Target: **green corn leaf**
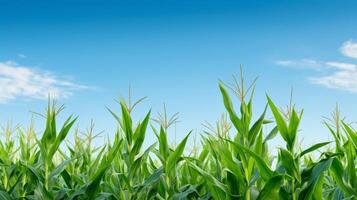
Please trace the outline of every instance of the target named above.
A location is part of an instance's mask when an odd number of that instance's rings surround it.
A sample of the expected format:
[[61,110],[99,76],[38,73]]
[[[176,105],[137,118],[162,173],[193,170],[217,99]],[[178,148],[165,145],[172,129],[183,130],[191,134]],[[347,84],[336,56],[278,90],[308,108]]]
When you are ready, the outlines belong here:
[[274,176],[268,180],[264,187],[257,198],[257,200],[274,200],[279,199],[279,193],[282,182],[284,180],[284,176],[280,175],[276,175],[278,176]]
[[236,129],[240,132],[242,132],[242,128],[243,126],[241,121],[237,115],[236,114],[234,110],[233,105],[228,94],[228,93],[225,88],[223,83],[220,83],[219,86],[223,99],[224,105],[229,115],[232,122]]
[[125,134],[126,138],[127,141],[130,146],[132,143],[133,132],[132,129],[132,120],[129,112],[124,102],[122,101],[120,102],[122,113],[122,128]]
[[152,184],[158,181],[163,173],[164,171],[165,170],[161,167],[157,169],[145,180],[144,185],[145,186],[151,185]]
[[31,166],[21,162],[21,165],[27,169],[27,171],[31,173],[37,180],[35,180],[41,183],[45,182],[44,181],[44,177],[42,173],[37,169],[33,166]]
[[120,118],[117,114],[107,107],[107,109],[118,123],[122,126],[122,122]]
[[343,126],[345,130],[345,131],[351,140],[355,148],[356,150],[357,148],[357,134],[354,130],[353,131],[351,127],[346,124],[347,123],[342,122]]
[[191,199],[188,197],[197,196],[195,197],[199,196],[198,191],[197,191],[195,186],[191,185],[186,185],[188,186],[183,186],[183,189],[179,189],[181,190],[180,192],[173,195],[173,200],[182,200]]
[[236,147],[238,151],[243,151],[248,154],[252,157],[253,157],[256,162],[257,166],[259,170],[259,172],[263,179],[266,180],[270,179],[274,174],[274,173],[261,157],[254,152],[247,148],[237,143],[235,143],[231,141],[227,140],[228,141],[235,147]]
[[329,158],[321,161],[312,167],[311,172],[309,172],[309,176],[307,178],[307,184],[301,191],[299,195],[299,200],[302,200],[311,199],[315,191],[317,186],[319,186],[319,179],[323,177],[325,171],[327,171],[330,167],[332,163],[334,158]]
[[85,194],[87,187],[85,184],[84,186],[82,186],[78,188],[76,188],[76,190],[72,193],[71,194],[68,199],[71,200],[75,200],[79,199],[78,197]]
[[[189,165],[191,167],[204,177],[205,181],[209,182],[213,187],[211,187],[211,192],[215,197],[215,199],[225,199],[227,193],[228,194],[229,194],[229,190],[227,186],[208,173],[204,170],[199,167],[193,163],[189,161],[186,161]],[[218,192],[217,190],[218,188]]]
[[78,118],[76,118],[72,120],[71,121],[71,117],[69,117],[64,124],[61,130],[58,135],[55,139],[53,144],[52,144],[48,154],[50,160],[53,156],[59,147],[61,143],[66,137],[69,131],[77,119]]
[[277,127],[280,133],[284,140],[288,143],[290,143],[291,139],[289,134],[287,125],[283,117],[278,109],[274,104],[271,99],[267,96],[268,102],[269,105],[276,121]]
[[219,143],[215,145],[211,142],[209,143],[212,149],[216,149],[218,154],[220,155],[221,161],[224,167],[228,168],[231,173],[233,173],[235,175],[242,185],[247,185],[245,178],[243,174],[244,173],[242,169],[242,164],[238,163],[232,158],[232,154],[227,146],[228,145],[220,144]]
[[100,187],[100,183],[106,172],[111,165],[111,164],[119,149],[123,140],[118,141],[120,142],[117,141],[114,146],[110,149],[106,156],[103,158],[104,160],[99,166],[97,171],[92,178],[91,182],[88,185],[86,189],[86,194],[87,194],[89,199],[94,199],[98,191],[99,185]]
[[301,182],[301,179],[299,171],[298,163],[296,163],[297,161],[290,152],[284,149],[280,149],[279,152],[279,160],[282,164],[288,173],[290,175],[294,177],[300,182]]
[[318,143],[306,149],[299,154],[299,157],[305,156],[304,155],[314,151],[326,145],[332,143],[330,142],[321,142],[323,143]]
[[146,130],[150,117],[150,113],[152,112],[149,112],[146,116],[142,123],[137,127],[137,131],[135,132],[134,137],[135,143],[130,153],[132,158],[133,159],[135,155],[137,155],[139,152],[141,148],[144,141]]
[[255,141],[256,137],[260,131],[261,131],[265,116],[266,110],[267,110],[267,106],[266,106],[263,113],[258,120],[257,120],[249,131],[248,140],[249,140],[249,144],[252,145]]
[[167,134],[163,128],[163,127],[160,128],[159,143],[159,147],[160,153],[165,162],[168,157],[169,153],[169,149],[167,137]]
[[69,159],[62,161],[60,165],[59,165],[50,173],[49,178],[50,181],[54,181],[52,180],[56,178],[56,176],[57,176],[62,173],[62,172],[65,168],[68,165],[74,160],[78,158],[69,158]]
[[6,192],[4,191],[0,191],[0,199],[3,200],[12,200],[11,196]]
[[331,172],[333,175],[334,179],[336,182],[339,188],[341,188],[346,194],[351,195],[357,195],[357,193],[351,186],[346,183],[345,182],[342,175],[344,174],[344,169],[342,163],[336,158],[334,158],[331,165]]
[[277,135],[278,131],[278,127],[276,125],[265,138],[263,142],[264,143],[265,143],[270,140],[272,139]]
[[347,168],[348,176],[350,181],[350,185],[355,188],[357,188],[357,174],[355,161],[357,156],[356,155],[356,151],[354,148],[352,143],[350,141],[349,144],[346,148],[347,162]]
[[292,114],[291,114],[289,123],[288,132],[290,140],[289,146],[291,150],[292,149],[295,143],[296,138],[299,124],[300,124],[300,120],[302,113],[301,111],[300,118],[297,114],[295,110],[296,109],[292,109]]
[[152,144],[154,145],[149,146],[145,152],[139,157],[134,161],[130,167],[129,177],[130,175],[130,177],[134,177],[137,173],[139,169],[143,163],[144,162],[146,161],[147,157],[152,150],[156,145],[156,143]]
[[70,174],[65,168],[61,173],[61,175],[66,184],[68,188],[72,188],[72,185],[74,181],[73,182],[74,177],[70,175]]
[[167,160],[165,171],[167,173],[171,171],[180,159],[186,145],[187,140],[191,132],[181,141],[181,142],[176,148],[174,152],[171,154],[169,156]]

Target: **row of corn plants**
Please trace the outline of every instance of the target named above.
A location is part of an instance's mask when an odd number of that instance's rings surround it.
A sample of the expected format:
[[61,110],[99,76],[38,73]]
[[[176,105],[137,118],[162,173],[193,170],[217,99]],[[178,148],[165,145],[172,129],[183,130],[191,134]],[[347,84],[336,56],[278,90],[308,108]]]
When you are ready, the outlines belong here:
[[[327,129],[333,137],[333,141],[327,141],[304,148],[298,145],[299,124],[304,113],[291,106],[284,110],[278,108],[268,96],[267,104],[260,116],[252,117],[253,107],[254,82],[245,90],[243,81],[232,86],[220,82],[219,86],[228,118],[223,116],[215,125],[206,124],[200,139],[199,148],[189,151],[187,145],[191,133],[187,133],[182,141],[172,144],[169,139],[169,127],[177,121],[177,114],[170,118],[165,114],[156,119],[152,118],[150,110],[140,121],[133,122],[132,113],[134,108],[142,99],[133,104],[120,101],[120,112],[108,110],[113,116],[118,127],[111,139],[101,146],[93,145],[93,140],[99,135],[94,133],[92,125],[84,134],[73,127],[78,119],[71,116],[61,125],[57,124],[57,118],[64,107],[56,107],[56,103],[49,103],[45,115],[44,133],[35,133],[33,125],[27,128],[7,126],[2,129],[2,137],[0,141],[0,200],[19,199],[102,199],[128,200],[133,199],[203,199],[244,199],[248,200],[275,199],[299,200],[308,199],[357,199],[357,173],[356,168],[357,132],[339,116],[338,110],[334,114],[332,119],[324,122]],[[281,137],[284,142],[275,155],[269,152],[268,143],[275,137]],[[143,145],[146,135],[151,130],[157,138],[155,143],[149,146]],[[238,98],[236,104],[231,99],[229,89],[232,89]],[[74,137],[69,140],[67,136],[72,130]],[[267,113],[272,113],[273,119],[267,117]]]

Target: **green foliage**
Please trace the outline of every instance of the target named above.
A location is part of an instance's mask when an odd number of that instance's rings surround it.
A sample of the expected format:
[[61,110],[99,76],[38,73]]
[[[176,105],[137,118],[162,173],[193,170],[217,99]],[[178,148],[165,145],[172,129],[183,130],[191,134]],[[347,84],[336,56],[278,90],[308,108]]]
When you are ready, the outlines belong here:
[[[338,112],[334,112],[334,120],[324,122],[335,141],[322,142],[303,149],[297,145],[299,128],[302,114],[291,105],[286,112],[278,108],[268,96],[267,105],[257,118],[253,117],[253,103],[254,83],[245,90],[242,77],[240,85],[235,79],[236,86],[230,87],[220,81],[219,87],[230,122],[224,117],[213,126],[208,124],[201,137],[200,149],[188,152],[191,132],[186,135],[182,141],[171,145],[170,140],[170,126],[178,122],[177,112],[169,119],[164,106],[164,114],[159,114],[158,119],[152,118],[150,110],[140,121],[135,121],[132,116],[133,109],[143,98],[132,104],[123,100],[119,102],[120,114],[108,109],[113,116],[118,127],[111,140],[98,147],[91,144],[98,135],[93,133],[93,124],[84,135],[72,127],[78,119],[70,116],[59,129],[57,117],[64,107],[57,108],[55,103],[49,103],[45,116],[45,128],[39,139],[32,124],[28,129],[9,125],[3,128],[0,143],[0,199],[71,199],[75,200],[86,199],[131,199],[171,199],[175,200],[192,199],[238,199],[255,200],[280,199],[297,200],[310,199],[314,200],[325,199],[357,199],[357,173],[356,169],[357,133],[353,127],[338,117]],[[279,135],[283,138],[284,146],[278,149],[278,154],[275,158],[269,153],[268,142]],[[147,147],[143,144],[147,133],[152,130],[157,138],[157,142]],[[240,103],[235,109],[228,87],[237,95]],[[74,138],[67,141],[67,136],[72,130]],[[271,111],[275,121],[266,120]],[[159,127],[151,124],[151,120],[158,123]]]

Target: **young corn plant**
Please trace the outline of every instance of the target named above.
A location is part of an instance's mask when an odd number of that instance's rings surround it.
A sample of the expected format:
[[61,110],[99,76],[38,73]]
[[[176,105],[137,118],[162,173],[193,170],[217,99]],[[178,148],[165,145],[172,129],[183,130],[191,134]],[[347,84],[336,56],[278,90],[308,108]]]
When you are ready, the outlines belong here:
[[183,172],[183,165],[181,165],[182,158],[188,138],[191,132],[187,134],[185,138],[178,144],[173,147],[170,145],[168,137],[168,130],[170,126],[175,125],[178,121],[178,113],[173,114],[171,117],[168,117],[166,110],[166,106],[164,104],[164,114],[159,113],[157,119],[153,119],[154,122],[158,123],[160,126],[159,132],[153,125],[152,129],[158,140],[159,146],[158,148],[152,151],[156,157],[158,162],[155,162],[150,158],[151,167],[154,171],[145,181],[141,189],[145,191],[147,199],[154,198],[163,199],[182,198],[182,196],[186,196],[190,195],[190,191],[192,188],[187,185],[182,186],[183,180],[182,182],[180,176]]
[[302,167],[301,158],[310,153],[330,143],[328,142],[318,143],[302,151],[297,150],[296,144],[298,129],[302,115],[302,110],[299,115],[294,107],[289,107],[285,118],[281,111],[278,109],[269,97],[267,97],[269,105],[276,121],[278,131],[286,143],[286,149],[282,148],[279,149],[278,163],[276,167],[278,173],[283,174],[286,178],[284,186],[280,189],[280,193],[284,195],[286,198],[295,200],[298,199],[308,199],[312,198],[317,199],[322,199],[322,193],[320,192],[322,187],[322,181],[324,172],[328,170],[333,160],[333,156],[328,156],[315,163],[311,162],[306,164],[305,168],[303,170]]
[[331,199],[346,198],[354,199],[357,195],[357,180],[356,182],[357,174],[356,165],[357,137],[357,133],[351,125],[347,124],[344,120],[340,118],[340,113],[337,105],[335,110],[332,114],[332,120],[325,120],[324,123],[332,134],[335,141],[335,149],[332,153],[337,156],[332,162],[329,173],[330,174],[328,182],[326,183],[326,187],[327,199]]

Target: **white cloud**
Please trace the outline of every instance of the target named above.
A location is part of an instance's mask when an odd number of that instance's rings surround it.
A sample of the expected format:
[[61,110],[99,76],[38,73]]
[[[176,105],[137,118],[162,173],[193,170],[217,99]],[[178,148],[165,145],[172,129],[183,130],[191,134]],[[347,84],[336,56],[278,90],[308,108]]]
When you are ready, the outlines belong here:
[[276,61],[276,64],[281,66],[297,68],[305,69],[309,69],[320,70],[322,63],[313,59],[309,59],[305,58],[304,59],[294,60],[280,60]]
[[319,71],[322,71],[327,69],[331,69],[348,70],[352,71],[357,69],[357,65],[351,63],[339,62],[334,61],[326,62],[310,59],[301,59],[299,60],[279,60],[275,62],[278,65],[286,67],[290,67],[300,69],[311,69]]
[[337,62],[326,62],[325,64],[330,67],[337,69],[343,70],[352,71],[356,70],[357,66],[354,64],[349,63]]
[[88,87],[83,85],[77,84],[69,80],[57,77],[52,72],[36,70],[30,67],[20,65],[16,63],[11,61],[5,62],[0,62],[0,103],[6,103],[17,98],[47,99],[49,95],[55,98],[66,98],[72,95],[74,90],[88,89]]
[[328,88],[343,90],[355,93],[357,92],[357,73],[356,71],[342,70],[343,71],[338,71],[333,73],[330,75],[315,77],[310,78],[310,81],[315,84],[321,85]]
[[344,42],[340,50],[342,54],[348,57],[354,58],[357,59],[357,42],[351,40]]
[[[311,83],[323,86],[327,88],[331,88],[336,89],[357,93],[357,64],[335,61],[330,61],[328,62],[310,59],[301,59],[297,60],[280,60],[276,61],[276,64],[281,66],[298,68],[299,69],[307,69],[314,70],[316,74],[308,78]],[[352,58],[357,58],[357,42],[350,40],[342,44],[340,50],[343,55]]]

